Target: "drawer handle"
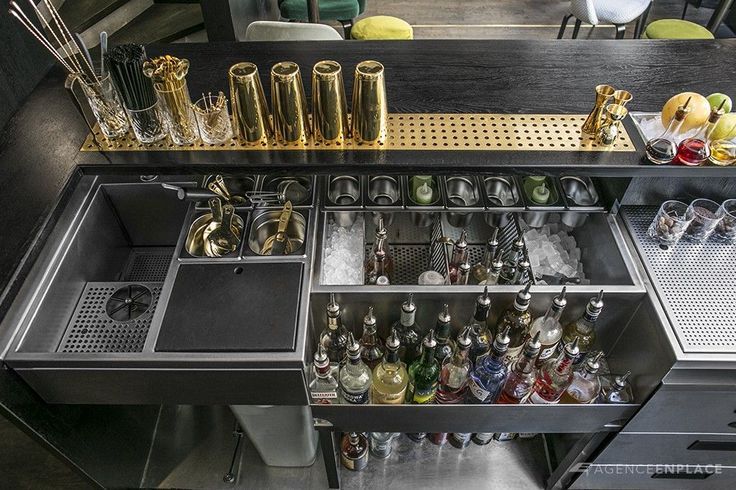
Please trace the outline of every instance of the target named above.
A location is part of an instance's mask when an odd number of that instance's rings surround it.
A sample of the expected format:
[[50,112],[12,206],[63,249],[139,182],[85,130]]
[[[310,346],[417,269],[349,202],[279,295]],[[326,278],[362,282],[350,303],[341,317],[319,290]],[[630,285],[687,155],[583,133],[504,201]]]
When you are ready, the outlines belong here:
[[718,441],[706,441],[698,440],[691,444],[687,449],[690,450],[718,451],[736,451],[736,442]]

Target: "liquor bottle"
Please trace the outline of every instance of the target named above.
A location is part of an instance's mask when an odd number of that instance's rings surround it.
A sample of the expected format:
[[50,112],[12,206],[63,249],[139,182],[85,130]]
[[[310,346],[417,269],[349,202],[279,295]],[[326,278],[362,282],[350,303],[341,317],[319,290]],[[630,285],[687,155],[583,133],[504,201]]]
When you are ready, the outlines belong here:
[[555,404],[559,402],[560,398],[572,381],[573,374],[572,365],[573,361],[579,354],[577,345],[579,340],[576,337],[572,342],[565,344],[562,352],[555,359],[550,359],[544,363],[538,373],[532,392],[528,399],[530,404]]
[[669,123],[664,133],[658,137],[652,139],[647,142],[645,149],[648,160],[655,164],[659,165],[671,163],[676,157],[678,148],[677,139],[681,131],[681,127],[685,119],[692,109],[688,107],[691,99],[689,97],[684,105],[679,106],[673,118]]
[[449,263],[449,276],[450,284],[456,284],[459,273],[460,264],[467,262],[468,254],[468,249],[467,251],[468,244],[466,239],[467,235],[466,231],[462,230],[460,237],[457,241],[454,242],[452,254]]
[[402,305],[402,307],[400,319],[391,326],[396,330],[400,341],[399,356],[401,360],[408,366],[418,357],[421,345],[422,331],[421,327],[416,322],[416,306],[413,300],[413,294],[410,293],[407,300]]
[[[709,145],[711,153],[709,159],[711,163],[720,166],[728,166],[734,164],[736,161],[736,142],[725,139],[716,139],[710,141]],[[729,132],[729,134],[733,134],[734,130],[736,130],[736,123]]]
[[489,270],[488,271],[487,276],[485,280],[478,283],[481,285],[493,285],[498,284],[498,282],[503,264],[504,249],[500,248],[497,252],[495,257],[492,262]]
[[478,284],[484,284],[488,277],[499,244],[498,237],[499,229],[495,227],[492,236],[486,243],[484,254],[482,260],[473,266],[471,273],[474,282]]
[[473,435],[472,433],[452,433],[448,436],[448,440],[452,446],[459,449],[463,449],[467,447],[470,443]]
[[560,322],[560,318],[567,304],[566,295],[566,287],[563,287],[561,293],[556,296],[544,316],[536,318],[532,323],[530,329],[530,335],[534,335],[539,332],[539,338],[541,345],[541,349],[537,358],[536,367],[539,368],[541,364],[554,355],[557,350],[557,346],[563,334],[563,329]]
[[540,332],[536,332],[533,338],[528,341],[524,349],[522,356],[511,365],[508,376],[502,390],[498,403],[503,404],[520,404],[525,402],[533,387],[536,379],[536,375],[535,360],[540,351],[541,345],[539,340]]
[[[471,346],[470,327],[466,326],[457,338],[457,348],[450,361],[442,364],[439,380],[439,385],[435,401],[438,404],[458,404],[463,403],[467,389],[468,375],[471,369],[472,365],[469,359],[469,351]],[[444,444],[448,439],[448,433],[432,433],[429,437],[432,442],[438,445]],[[470,434],[468,434],[466,439],[470,440]],[[463,444],[462,440],[457,441]]]
[[462,262],[459,267],[456,282],[453,284],[458,285],[468,285],[471,269],[470,262],[469,264],[468,260],[466,256],[466,261]]
[[369,369],[361,359],[361,348],[351,332],[348,335],[348,346],[347,350],[348,362],[340,368],[339,377],[341,402],[351,404],[365,404],[370,403],[371,373]]
[[530,291],[531,283],[528,283],[525,288],[518,293],[512,306],[507,309],[502,315],[497,326],[497,331],[501,331],[509,327],[509,332],[510,342],[508,346],[507,361],[512,361],[520,355],[529,332],[532,319],[531,315],[528,310],[531,299]]
[[713,107],[710,115],[708,119],[698,130],[695,136],[687,138],[680,142],[678,147],[677,158],[680,163],[690,166],[696,166],[701,165],[709,160],[711,154],[709,144],[713,132],[721,117],[724,115],[723,106],[727,100],[724,99],[718,108]]
[[530,274],[531,266],[528,255],[525,251],[518,263],[518,279],[516,284],[523,285],[531,282]]
[[615,377],[612,383],[608,386],[603,386],[599,398],[599,403],[620,404],[624,404],[633,403],[633,395],[630,383],[627,381],[632,371],[627,371],[624,375]]
[[598,373],[600,366],[600,359],[603,353],[599,351],[595,356],[589,357],[584,363],[582,368],[574,372],[572,381],[562,396],[561,403],[573,404],[587,404],[594,403],[599,395],[601,390],[601,382]]
[[372,371],[381,361],[384,351],[382,343],[376,332],[376,319],[373,313],[373,307],[371,306],[368,311],[363,320],[363,333],[359,342],[362,348],[362,360]]
[[368,462],[369,446],[367,437],[361,433],[352,432],[344,434],[341,443],[341,462],[343,466],[349,470],[355,471],[359,471],[365,468]]
[[373,456],[382,459],[388,458],[392,451],[392,444],[395,434],[387,432],[371,432],[369,437],[370,441],[370,451]]
[[451,318],[448,305],[444,304],[442,309],[437,318],[437,322],[434,329],[437,346],[435,350],[435,357],[441,366],[450,360],[455,351],[456,347],[454,340],[451,337],[452,333]]
[[398,352],[400,343],[396,330],[393,328],[391,334],[386,341],[386,350],[382,362],[377,365],[373,371],[372,393],[373,397],[373,403],[380,404],[403,404],[408,382],[408,374],[405,365],[400,361]]
[[406,394],[406,401],[415,404],[429,404],[434,402],[438,385],[438,381],[440,369],[439,364],[435,357],[435,351],[437,347],[434,331],[432,331],[423,339],[423,345],[422,355],[411,364],[408,370],[409,380],[408,388]]
[[519,262],[522,258],[525,247],[523,236],[519,234],[519,237],[512,243],[512,247],[507,254],[501,269],[497,283],[500,284],[517,284],[519,277],[519,272],[518,268]]
[[[390,247],[388,243],[388,232],[384,225],[383,217],[379,217],[375,232],[375,238],[372,250],[365,262],[365,270],[366,284],[377,284],[379,277],[386,277],[389,282],[393,282],[393,271],[394,265],[393,258],[390,252]],[[382,267],[383,270],[376,270],[376,267]]]
[[337,367],[331,365],[324,346],[319,345],[313,359],[313,366],[312,379],[309,386],[310,394],[313,403],[322,404],[333,404],[338,402],[338,396],[339,384],[337,378]]
[[480,446],[484,446],[490,443],[493,439],[495,433],[487,433],[484,432],[480,433],[476,433],[472,435],[472,442]]
[[331,293],[329,302],[326,308],[327,316],[327,325],[320,335],[319,342],[324,348],[331,363],[344,365],[346,358],[347,328],[342,324],[340,305],[336,302],[334,293]]
[[474,313],[468,324],[470,328],[470,337],[472,343],[469,356],[471,361],[475,364],[479,357],[487,355],[490,350],[493,337],[487,326],[487,322],[491,306],[491,300],[488,293],[488,287],[486,286],[482,295],[479,295],[476,300]]
[[466,394],[466,402],[488,404],[495,403],[499,396],[502,388],[507,376],[507,368],[504,362],[510,339],[509,334],[510,327],[506,326],[503,330],[499,332],[494,340],[493,346],[490,355],[482,358],[469,375],[468,390]]
[[578,338],[578,342],[579,356],[574,360],[575,364],[579,364],[593,347],[596,340],[595,324],[603,308],[604,304],[602,300],[603,294],[602,289],[596,297],[591,298],[582,317],[564,327],[562,341],[566,344],[571,342],[574,338]]

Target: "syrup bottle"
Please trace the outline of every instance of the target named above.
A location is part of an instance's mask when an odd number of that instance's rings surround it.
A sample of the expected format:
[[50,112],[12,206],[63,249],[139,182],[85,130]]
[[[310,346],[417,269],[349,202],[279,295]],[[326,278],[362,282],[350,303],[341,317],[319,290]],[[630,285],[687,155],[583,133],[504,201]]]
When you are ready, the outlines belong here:
[[711,135],[719,120],[725,112],[723,110],[724,100],[719,107],[712,109],[708,121],[701,126],[695,136],[683,140],[678,146],[677,159],[679,163],[690,166],[696,166],[701,165],[707,161],[711,156],[711,152],[709,142]]
[[677,144],[675,140],[685,119],[692,109],[688,107],[691,98],[688,98],[684,105],[679,106],[674,116],[661,136],[651,139],[647,142],[645,150],[648,160],[655,164],[659,165],[671,163],[676,157],[678,148]]

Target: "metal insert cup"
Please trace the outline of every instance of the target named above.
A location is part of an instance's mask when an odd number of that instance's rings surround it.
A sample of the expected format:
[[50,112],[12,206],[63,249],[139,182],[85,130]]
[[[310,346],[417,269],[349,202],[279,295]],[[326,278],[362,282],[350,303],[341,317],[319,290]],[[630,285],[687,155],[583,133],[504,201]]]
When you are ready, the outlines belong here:
[[349,130],[347,114],[347,107],[341,66],[335,61],[326,60],[315,63],[312,73],[312,120],[314,140],[321,143],[341,145],[349,138]]
[[292,143],[299,143],[306,144],[310,136],[310,127],[305,96],[299,67],[296,63],[287,61],[275,64],[271,70],[271,94],[275,134],[278,142],[287,144]]
[[266,145],[273,134],[273,130],[268,107],[256,64],[243,62],[231,66],[229,70],[230,98],[231,102],[233,131],[240,141],[244,143]]
[[384,72],[384,68],[382,64],[376,61],[363,61],[356,66],[352,98],[352,135],[356,143],[363,144],[385,144],[387,137],[387,122],[388,116]]

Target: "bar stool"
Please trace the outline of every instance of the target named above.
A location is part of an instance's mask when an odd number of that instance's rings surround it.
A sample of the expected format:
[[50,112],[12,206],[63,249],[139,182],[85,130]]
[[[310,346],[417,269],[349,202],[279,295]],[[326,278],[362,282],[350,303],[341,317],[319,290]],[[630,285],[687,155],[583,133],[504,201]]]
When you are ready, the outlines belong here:
[[[320,22],[335,20],[340,22],[344,30],[345,38],[349,40],[354,19],[365,11],[366,0],[319,0],[319,16]],[[283,19],[290,20],[304,21],[308,20],[307,5],[307,0],[279,0],[278,4],[280,15]]]
[[352,39],[363,40],[408,40],[413,39],[413,29],[411,25],[405,21],[399,18],[390,16],[373,16],[364,18],[355,23],[352,29],[351,34]]
[[649,24],[641,37],[645,39],[714,39],[714,35],[706,28],[698,24],[689,21],[678,19],[660,19]]
[[338,31],[330,26],[322,24],[317,24],[275,21],[255,21],[248,25],[245,35],[245,41],[299,41],[308,40],[312,41],[335,40],[343,40]]
[[625,36],[626,25],[636,19],[637,21],[633,38],[638,38],[641,33],[641,29],[644,24],[653,0],[571,0],[570,13],[563,18],[558,35],[558,40],[563,37],[569,19],[574,16],[576,20],[573,32],[572,38],[576,40],[582,21],[595,26],[601,24],[614,24],[617,30],[616,39],[621,39]]

